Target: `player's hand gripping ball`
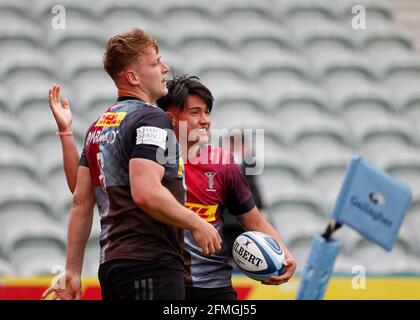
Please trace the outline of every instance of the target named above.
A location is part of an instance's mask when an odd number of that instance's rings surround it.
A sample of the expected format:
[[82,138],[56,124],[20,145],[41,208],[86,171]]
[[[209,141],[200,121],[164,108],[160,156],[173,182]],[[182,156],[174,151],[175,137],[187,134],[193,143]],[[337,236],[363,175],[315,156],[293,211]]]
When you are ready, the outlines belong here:
[[237,266],[249,277],[258,281],[262,281],[272,276],[279,276],[284,272],[285,268],[283,264],[285,257],[284,253],[278,242],[268,235],[257,231],[247,231],[237,237],[233,245],[233,258]]

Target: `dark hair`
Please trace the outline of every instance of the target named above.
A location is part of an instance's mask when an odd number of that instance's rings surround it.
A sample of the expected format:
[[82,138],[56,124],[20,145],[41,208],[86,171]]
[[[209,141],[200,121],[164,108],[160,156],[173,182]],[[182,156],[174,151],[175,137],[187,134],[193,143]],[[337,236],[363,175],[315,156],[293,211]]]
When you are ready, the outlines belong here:
[[202,98],[206,104],[208,108],[209,112],[211,112],[213,105],[214,99],[210,90],[204,85],[200,82],[198,76],[191,76],[184,75],[180,76],[174,76],[173,79],[167,81],[168,94],[162,97],[157,101],[157,105],[162,109],[166,111],[169,106],[174,105],[178,107],[180,112],[184,111],[185,106],[189,95],[196,95]]

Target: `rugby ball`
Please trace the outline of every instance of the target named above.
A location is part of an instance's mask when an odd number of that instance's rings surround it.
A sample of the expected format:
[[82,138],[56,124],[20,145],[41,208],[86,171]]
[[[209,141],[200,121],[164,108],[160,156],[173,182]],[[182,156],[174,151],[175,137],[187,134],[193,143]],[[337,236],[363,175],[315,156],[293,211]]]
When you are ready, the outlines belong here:
[[276,276],[280,275],[284,272],[285,268],[283,264],[285,257],[284,253],[277,241],[267,234],[255,231],[247,231],[238,236],[234,242],[232,252],[234,261],[241,271],[249,277],[255,280],[262,281],[272,276]]

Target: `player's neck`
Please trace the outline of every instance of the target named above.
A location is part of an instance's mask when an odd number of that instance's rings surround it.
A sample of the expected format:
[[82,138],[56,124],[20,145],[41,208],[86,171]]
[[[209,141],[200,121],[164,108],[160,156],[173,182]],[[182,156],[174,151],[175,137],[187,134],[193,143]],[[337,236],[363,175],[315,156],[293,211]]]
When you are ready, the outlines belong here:
[[123,88],[125,89],[118,89],[118,97],[129,96],[135,97],[147,103],[155,105],[156,103],[156,101],[155,101],[142,91],[127,89]]

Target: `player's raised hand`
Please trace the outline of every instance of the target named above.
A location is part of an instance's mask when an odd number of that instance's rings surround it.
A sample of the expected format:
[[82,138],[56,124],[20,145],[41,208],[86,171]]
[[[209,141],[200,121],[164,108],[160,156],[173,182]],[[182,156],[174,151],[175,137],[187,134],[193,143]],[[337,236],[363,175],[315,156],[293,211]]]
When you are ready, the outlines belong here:
[[263,281],[261,283],[268,285],[280,285],[280,284],[288,282],[289,280],[292,276],[296,269],[297,265],[296,261],[294,257],[290,255],[288,255],[284,261],[283,263],[285,267],[285,270],[283,274],[279,276],[271,276],[270,278]]
[[214,226],[200,218],[198,219],[195,227],[191,231],[192,236],[195,242],[201,247],[203,255],[209,255],[218,251],[221,249],[221,245],[222,239],[217,231]]
[[44,299],[52,293],[51,300],[58,300],[56,299],[65,300],[80,300],[82,289],[80,275],[73,273],[69,271],[65,271],[54,280],[52,285],[43,294],[41,299]]
[[67,98],[62,98],[60,102],[60,85],[55,85],[49,89],[49,104],[52,111],[58,127],[58,130],[63,132],[66,131],[71,131],[72,115],[70,108],[69,102]]

